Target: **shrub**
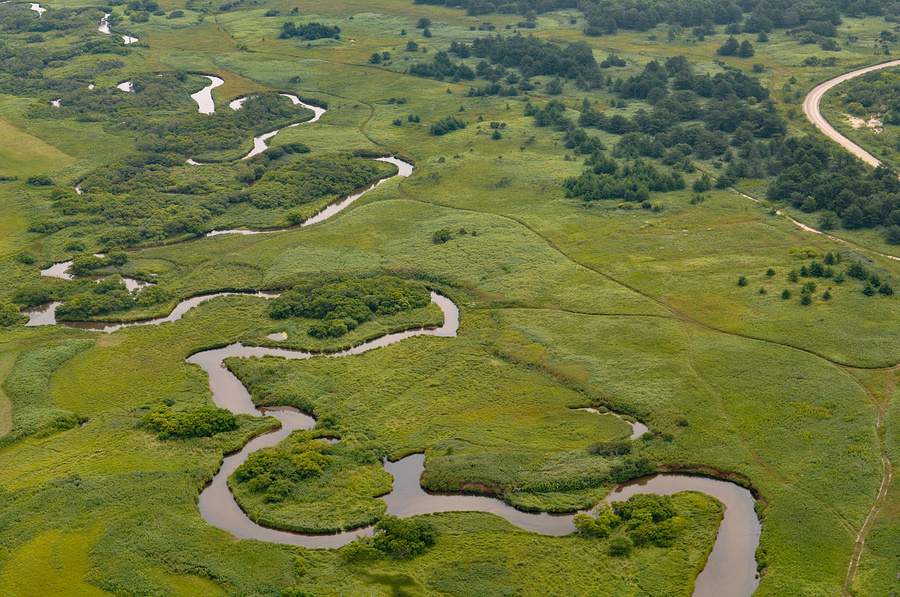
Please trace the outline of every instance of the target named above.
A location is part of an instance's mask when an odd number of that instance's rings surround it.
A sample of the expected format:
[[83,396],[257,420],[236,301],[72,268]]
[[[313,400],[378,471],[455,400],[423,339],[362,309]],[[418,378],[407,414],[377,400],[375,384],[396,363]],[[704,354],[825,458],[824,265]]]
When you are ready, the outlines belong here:
[[737,281],[738,286],[742,287],[746,286],[748,282],[747,281],[746,276],[741,276],[740,275]]
[[[336,26],[328,26],[317,22],[313,22],[297,26],[294,22],[288,21],[283,24],[280,38],[285,39],[293,37],[299,37],[300,39],[309,41],[318,39],[329,38],[339,39],[340,35],[340,28]],[[266,16],[275,16],[267,13]],[[277,11],[270,11],[277,13]]]
[[453,233],[448,229],[444,228],[435,231],[432,235],[432,240],[433,244],[441,244],[445,243],[449,241],[453,238]]
[[27,265],[31,265],[36,262],[36,258],[34,254],[29,251],[24,251],[16,254],[16,259],[21,263]]
[[615,557],[628,557],[633,549],[634,543],[629,537],[624,535],[613,538],[610,542],[608,549],[608,555]]
[[39,174],[31,176],[26,179],[26,183],[33,186],[50,186],[54,184],[53,180],[49,176],[45,174]]
[[602,538],[608,537],[612,532],[621,522],[621,518],[610,509],[607,503],[603,502],[599,507],[601,511],[595,518],[587,514],[579,514],[574,517],[573,521],[580,534]]
[[885,296],[891,296],[895,293],[889,283],[885,282],[880,285],[878,289],[879,293]]
[[461,120],[453,116],[449,116],[433,124],[430,128],[430,134],[436,136],[441,136],[453,131],[466,128],[466,124]]
[[339,337],[376,315],[391,315],[407,310],[426,306],[431,299],[427,289],[420,284],[391,276],[375,276],[370,278],[352,277],[327,281],[320,278],[313,278],[294,287],[269,303],[269,316],[273,319],[285,319],[291,316],[322,320],[311,325],[308,333],[317,338]]
[[631,453],[632,445],[631,440],[622,440],[618,441],[613,441],[591,444],[588,448],[589,453],[605,456],[623,456]]
[[160,408],[147,413],[142,419],[142,426],[157,431],[160,439],[176,438],[181,439],[193,437],[207,437],[222,432],[237,429],[238,425],[235,415],[226,409],[209,406],[203,406],[190,411],[173,411],[166,408]]
[[168,19],[184,18],[184,12],[181,10],[172,10],[166,17]]
[[14,305],[10,304],[0,304],[0,328],[10,326],[25,321],[24,317]]
[[401,558],[422,554],[426,549],[434,544],[435,538],[435,531],[428,523],[414,519],[401,519],[395,516],[388,515],[381,519],[375,526],[375,532],[372,543],[375,548],[386,554]]

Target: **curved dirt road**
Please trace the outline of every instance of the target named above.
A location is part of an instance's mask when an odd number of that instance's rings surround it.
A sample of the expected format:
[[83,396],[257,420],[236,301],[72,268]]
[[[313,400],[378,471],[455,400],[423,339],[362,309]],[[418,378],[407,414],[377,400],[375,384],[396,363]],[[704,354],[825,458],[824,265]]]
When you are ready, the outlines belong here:
[[881,162],[869,153],[839,133],[833,126],[829,124],[821,114],[819,106],[822,98],[827,91],[841,83],[861,75],[872,71],[895,66],[900,66],[900,60],[894,60],[849,72],[816,86],[805,98],[802,106],[805,114],[809,120],[827,136],[861,159],[874,167],[880,166]]
[[[826,92],[841,83],[869,72],[881,69],[900,65],[900,60],[894,60],[846,73],[817,86],[804,98],[803,109],[808,119],[827,136],[835,141],[853,154],[874,167],[879,166],[882,162],[842,135],[820,114],[820,102]],[[854,548],[849,564],[842,591],[843,597],[849,597],[852,593],[853,584],[857,577],[859,565],[868,534],[885,500],[888,489],[892,479],[893,467],[886,453],[883,436],[884,419],[886,406],[881,404],[867,391],[870,400],[878,412],[876,428],[879,438],[883,476],[875,501],[856,537]],[[824,234],[820,231],[811,228],[791,219],[796,224],[807,231]],[[876,252],[877,254],[896,260],[897,257]],[[848,242],[826,234],[830,239]]]

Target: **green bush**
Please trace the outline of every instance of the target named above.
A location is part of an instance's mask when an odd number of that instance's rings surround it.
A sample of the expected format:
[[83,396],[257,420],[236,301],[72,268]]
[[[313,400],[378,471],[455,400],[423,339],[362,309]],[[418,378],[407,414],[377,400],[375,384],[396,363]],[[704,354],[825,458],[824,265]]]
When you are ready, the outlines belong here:
[[608,537],[612,532],[621,523],[622,519],[604,502],[600,506],[601,511],[596,517],[592,517],[586,514],[579,514],[574,517],[573,521],[579,533],[600,538]]
[[456,130],[465,128],[466,124],[461,120],[453,116],[449,116],[433,124],[430,128],[430,134],[434,136],[441,136]]
[[391,276],[376,276],[368,278],[354,277],[332,281],[313,279],[300,284],[270,302],[269,316],[273,319],[285,319],[292,316],[323,320],[310,326],[309,333],[315,337],[339,337],[377,315],[391,315],[407,310],[424,307],[430,302],[430,293],[425,287],[418,283]]
[[403,558],[422,554],[426,549],[434,544],[435,538],[435,532],[432,526],[423,521],[414,519],[403,519],[389,515],[381,519],[376,525],[373,540],[373,546],[381,552],[399,558]]
[[142,418],[142,425],[157,432],[160,439],[181,439],[195,437],[207,437],[222,432],[237,429],[238,425],[235,415],[226,409],[209,406],[204,406],[188,411],[173,411],[167,408],[159,408],[148,413]]
[[588,448],[589,453],[605,456],[623,456],[631,453],[632,445],[631,440],[625,440],[604,442],[591,444]]
[[628,557],[631,553],[635,543],[627,536],[622,535],[614,538],[610,541],[608,549],[608,555],[615,557]]
[[52,179],[48,175],[44,174],[40,174],[31,176],[26,179],[26,183],[30,185],[37,186],[52,186],[54,183]]

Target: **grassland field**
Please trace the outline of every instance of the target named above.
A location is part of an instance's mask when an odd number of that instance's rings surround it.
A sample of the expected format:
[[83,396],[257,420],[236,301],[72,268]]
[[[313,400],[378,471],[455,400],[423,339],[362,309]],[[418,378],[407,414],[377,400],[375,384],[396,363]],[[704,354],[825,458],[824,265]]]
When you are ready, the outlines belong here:
[[[883,596],[899,591],[900,499],[895,479],[879,497],[886,470],[900,461],[900,403],[895,399],[900,348],[900,297],[863,294],[860,280],[817,279],[811,305],[800,304],[805,279],[790,281],[789,273],[831,252],[863,265],[900,291],[900,263],[881,254],[900,255],[876,230],[833,230],[850,245],[801,230],[775,210],[815,227],[818,216],[763,201],[768,180],[743,179],[733,188],[713,188],[697,203],[690,185],[704,173],[723,175],[719,158],[695,159],[685,189],[651,195],[659,210],[566,198],[562,180],[582,173],[584,158],[565,146],[562,132],[524,115],[526,97],[465,97],[471,83],[411,76],[407,68],[486,32],[470,30],[489,20],[505,36],[522,15],[467,15],[464,10],[395,0],[245,2],[224,11],[206,2],[163,0],[161,11],[184,10],[185,17],[134,23],[115,5],[113,30],[140,38],[123,54],[82,54],[44,70],[44,78],[76,78],[106,89],[144,73],[191,72],[173,104],[148,114],[153,123],[192,118],[203,72],[226,80],[212,92],[219,113],[236,97],[277,90],[328,103],[322,120],[282,130],[269,146],[303,143],[311,152],[282,159],[286,163],[343,152],[397,154],[416,166],[411,178],[393,177],[323,224],[260,235],[226,235],[130,248],[126,264],[99,271],[151,278],[167,300],[100,319],[125,320],[159,316],[187,297],[224,290],[285,290],[315,275],[346,276],[386,273],[417,280],[453,299],[461,310],[458,338],[419,337],[351,358],[233,359],[227,363],[261,405],[293,405],[329,421],[328,431],[341,438],[329,469],[297,490],[308,501],[274,506],[237,485],[234,492],[247,511],[266,512],[270,524],[317,530],[365,525],[381,516],[388,475],[376,464],[353,460],[365,448],[392,459],[425,451],[426,482],[484,486],[523,510],[568,511],[591,507],[610,491],[609,471],[621,460],[590,453],[588,445],[627,438],[625,422],[572,409],[597,405],[638,418],[652,430],[630,448],[658,468],[714,470],[753,486],[762,523],[759,596]],[[234,538],[201,519],[196,497],[227,455],[275,423],[242,415],[237,429],[209,437],[163,440],[140,424],[153,408],[188,410],[211,404],[206,375],[184,359],[199,351],[232,343],[274,345],[265,335],[287,330],[289,347],[330,351],[399,329],[439,323],[435,306],[376,318],[340,338],[312,338],[306,319],[272,320],[264,298],[231,295],[204,302],[176,322],[97,333],[62,326],[0,327],[0,593],[7,595],[288,595],[290,587],[316,595],[688,595],[710,551],[722,513],[720,503],[699,493],[676,495],[681,531],[671,548],[641,547],[626,559],[609,556],[610,538],[538,536],[482,512],[421,516],[437,529],[436,545],[415,558],[354,558],[344,550],[312,550]],[[56,216],[53,193],[141,151],[142,133],[128,124],[93,118],[38,118],[30,110],[54,100],[47,91],[0,95],[0,176],[0,290],[0,303],[10,304],[21,289],[42,288],[65,297],[87,288],[86,282],[41,279],[40,267],[103,249],[104,223],[87,219],[54,231],[33,226]],[[699,42],[685,29],[667,41],[668,27],[586,38],[582,12],[566,9],[537,15],[533,35],[561,44],[587,41],[599,61],[614,52],[628,65],[608,71],[615,78],[636,75],[652,60],[684,55],[700,74],[739,68],[769,88],[790,135],[818,134],[799,109],[805,92],[830,77],[890,58],[872,48],[881,31],[895,26],[881,17],[845,18],[838,29],[839,52],[826,52],[775,29],[757,49],[753,58],[719,57],[715,51],[728,37],[722,26]],[[579,90],[568,80],[559,96],[545,92],[552,78],[538,75],[529,102],[540,107],[557,98],[576,122],[584,99],[606,114],[633,116],[650,103],[621,99],[609,89]],[[209,194],[242,190],[234,177],[240,162],[166,169],[178,184],[206,182]],[[286,209],[262,209],[240,202],[205,221],[206,228],[285,226]],[[823,106],[830,123],[881,158],[896,160],[896,125],[879,135],[841,125],[840,109],[830,95]],[[340,39],[278,39],[287,20],[340,26]],[[102,35],[87,26],[30,45],[59,49]],[[448,115],[465,120],[467,127],[439,137],[428,133],[432,124]],[[97,6],[78,0],[52,0],[49,11]],[[3,32],[1,43],[24,48],[29,33]],[[846,573],[860,536],[865,538],[856,575]],[[611,151],[620,135],[589,129]],[[807,57],[828,55],[834,66],[806,67]],[[47,188],[25,182],[39,173],[53,178]],[[415,24],[423,16],[432,20],[430,39]],[[453,232],[448,242],[433,242],[439,229]],[[391,60],[369,64],[375,53],[390,52]],[[505,123],[496,140],[490,122]],[[253,130],[239,144],[249,150]],[[101,71],[102,60],[122,63]]]

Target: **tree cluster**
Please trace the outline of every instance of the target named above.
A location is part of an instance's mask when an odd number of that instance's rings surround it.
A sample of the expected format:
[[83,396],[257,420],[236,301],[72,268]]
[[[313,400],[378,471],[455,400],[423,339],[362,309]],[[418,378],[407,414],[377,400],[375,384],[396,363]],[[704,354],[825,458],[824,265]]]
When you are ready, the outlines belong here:
[[579,177],[570,177],[564,180],[563,184],[566,189],[566,196],[570,198],[578,198],[586,202],[592,202],[602,200],[618,200],[641,203],[650,199],[650,192],[668,192],[682,189],[686,186],[683,178],[678,172],[666,173],[651,163],[640,160],[620,164],[609,158],[599,157],[592,167],[585,170]]
[[854,18],[867,15],[898,14],[898,5],[892,0],[855,1],[837,0],[825,0],[818,2],[799,0],[697,0],[591,0],[580,2],[573,0],[520,0],[513,2],[482,0],[412,0],[416,4],[442,5],[464,9],[470,15],[499,14],[539,14],[554,10],[578,8],[585,15],[584,33],[589,36],[612,34],[619,30],[647,31],[661,24],[684,28],[700,28],[700,35],[716,25],[729,25],[746,32],[768,32],[775,28],[790,29],[804,26],[811,22],[841,24],[841,13]]
[[289,447],[282,446],[261,449],[251,453],[245,462],[235,470],[234,478],[253,492],[264,494],[264,502],[280,502],[291,495],[299,482],[307,478],[321,475],[331,461],[331,447],[328,443],[313,439],[300,440]]
[[653,545],[659,547],[670,547],[678,535],[679,528],[676,511],[671,496],[662,496],[654,494],[640,494],[632,496],[625,502],[613,502],[611,509],[604,501],[600,513],[595,517],[584,514],[580,514],[575,517],[575,526],[581,534],[603,538],[607,537],[620,527],[624,526],[626,535],[635,546]]
[[283,24],[279,37],[283,39],[298,37],[302,40],[308,41],[326,38],[340,39],[340,30],[339,26],[329,26],[316,22],[312,22],[297,26],[293,21],[288,21]]
[[226,409],[209,406],[204,406],[182,412],[166,408],[158,408],[146,414],[142,419],[142,426],[157,432],[160,439],[182,439],[194,437],[208,437],[223,432],[237,429],[238,425],[235,415]]
[[466,126],[465,122],[453,116],[448,116],[432,124],[429,130],[430,135],[441,136],[459,129],[464,129]]
[[301,283],[270,302],[270,317],[274,319],[285,319],[289,317],[301,317],[320,321],[310,326],[309,333],[315,337],[335,337],[340,336],[378,315],[391,315],[407,310],[423,307],[430,303],[430,292],[420,284],[391,276],[382,275],[368,278],[355,277],[330,281],[314,278]]

